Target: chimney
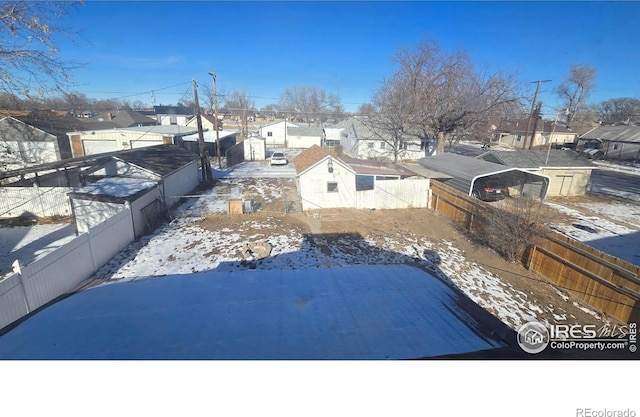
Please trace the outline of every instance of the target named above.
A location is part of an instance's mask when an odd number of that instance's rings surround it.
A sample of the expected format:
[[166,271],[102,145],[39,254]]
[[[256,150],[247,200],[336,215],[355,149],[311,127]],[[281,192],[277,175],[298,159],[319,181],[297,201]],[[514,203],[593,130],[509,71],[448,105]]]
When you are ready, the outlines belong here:
[[107,121],[111,121],[112,119],[112,114],[111,112],[107,112],[106,115],[106,119]]

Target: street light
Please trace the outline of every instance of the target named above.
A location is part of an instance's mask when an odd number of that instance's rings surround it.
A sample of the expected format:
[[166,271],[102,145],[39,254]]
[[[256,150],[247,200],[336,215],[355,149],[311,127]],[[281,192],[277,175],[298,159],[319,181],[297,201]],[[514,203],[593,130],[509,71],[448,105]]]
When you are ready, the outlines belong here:
[[555,132],[556,124],[557,126],[558,117],[560,113],[564,113],[566,115],[570,114],[569,113],[569,109],[565,109],[564,111],[556,113],[554,123],[551,134],[549,140],[549,144],[545,162],[545,167],[548,163],[548,161],[550,153],[552,143],[553,135]]

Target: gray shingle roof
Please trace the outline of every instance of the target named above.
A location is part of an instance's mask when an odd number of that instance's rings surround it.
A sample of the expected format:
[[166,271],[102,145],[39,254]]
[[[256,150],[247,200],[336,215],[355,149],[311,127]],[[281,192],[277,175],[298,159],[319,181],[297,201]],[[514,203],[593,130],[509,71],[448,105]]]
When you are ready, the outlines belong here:
[[287,135],[306,136],[312,136],[319,137],[323,136],[323,129],[320,127],[287,127]]
[[595,165],[577,153],[571,151],[551,150],[548,154],[548,162],[547,159],[547,151],[543,150],[524,150],[502,151],[491,150],[476,157],[478,159],[498,163],[508,167],[526,169],[545,167],[588,168],[595,168]]
[[586,133],[579,138],[590,140],[599,139],[605,141],[610,141],[631,142],[640,143],[640,127],[634,126],[600,126]]

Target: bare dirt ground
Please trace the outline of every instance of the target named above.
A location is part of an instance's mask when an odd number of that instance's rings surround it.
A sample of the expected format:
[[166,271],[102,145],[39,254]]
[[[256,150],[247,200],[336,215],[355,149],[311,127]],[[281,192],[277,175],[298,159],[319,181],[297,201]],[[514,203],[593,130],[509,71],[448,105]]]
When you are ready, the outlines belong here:
[[[526,301],[541,306],[543,311],[537,311],[537,318],[556,324],[559,316],[567,317],[568,323],[595,324],[600,327],[619,324],[616,320],[594,312],[578,299],[544,278],[527,270],[519,264],[509,263],[492,250],[472,240],[466,233],[447,218],[428,209],[376,210],[334,209],[303,213],[298,210],[285,215],[282,201],[270,202],[261,202],[261,212],[239,216],[215,215],[206,217],[200,226],[211,231],[225,229],[240,234],[243,239],[256,236],[256,232],[247,225],[256,220],[269,224],[269,230],[264,232],[264,237],[289,233],[310,236],[315,250],[323,253],[370,260],[377,250],[389,248],[389,240],[403,243],[402,236],[410,237],[406,244],[424,239],[433,242],[434,252],[451,250],[448,241],[461,252],[467,262],[473,263],[499,277],[504,283],[505,288],[512,289],[514,294],[524,294]],[[497,301],[485,299],[492,296],[491,292],[480,289],[478,293],[480,298],[488,301],[483,307],[495,316],[504,320],[503,313],[489,307]],[[417,262],[414,266],[425,268],[427,272],[434,273],[423,263]],[[357,244],[363,240],[375,243],[375,247]],[[348,244],[349,236],[353,237],[353,244]],[[453,280],[448,280],[454,286]]]

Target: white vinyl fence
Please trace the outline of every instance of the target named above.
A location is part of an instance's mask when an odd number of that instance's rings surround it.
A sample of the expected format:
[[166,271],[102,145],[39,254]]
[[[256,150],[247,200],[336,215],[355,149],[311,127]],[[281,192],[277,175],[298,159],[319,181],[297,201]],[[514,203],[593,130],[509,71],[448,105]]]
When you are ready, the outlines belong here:
[[127,204],[125,209],[54,251],[26,266],[20,264],[18,259],[14,264],[14,272],[0,283],[0,329],[8,325],[74,288],[92,275],[115,255],[134,240],[131,210]]
[[356,208],[361,209],[392,209],[415,208],[429,208],[430,198],[430,180],[421,178],[417,179],[410,178],[402,180],[376,180],[374,189],[366,191],[356,191]]
[[34,186],[32,187],[0,187],[0,218],[5,217],[17,217],[27,213],[39,217],[56,216],[54,215],[67,216],[71,216],[71,207],[67,193],[73,191],[73,188],[63,187],[42,187]]

